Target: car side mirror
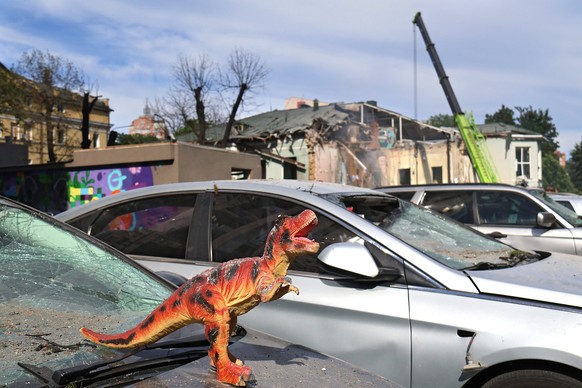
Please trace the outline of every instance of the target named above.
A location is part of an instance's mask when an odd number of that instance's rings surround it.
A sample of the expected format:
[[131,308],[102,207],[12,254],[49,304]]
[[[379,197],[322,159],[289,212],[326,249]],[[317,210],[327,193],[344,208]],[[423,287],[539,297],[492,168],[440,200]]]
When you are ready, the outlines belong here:
[[376,264],[373,257],[366,247],[358,243],[350,242],[341,242],[329,245],[319,253],[318,257],[321,262],[330,267],[338,269],[370,278],[374,278],[380,274],[380,270]]
[[536,222],[537,220],[537,225],[543,227],[547,228],[551,228],[555,223],[556,222],[556,218],[554,214],[547,212],[539,212],[537,215]]

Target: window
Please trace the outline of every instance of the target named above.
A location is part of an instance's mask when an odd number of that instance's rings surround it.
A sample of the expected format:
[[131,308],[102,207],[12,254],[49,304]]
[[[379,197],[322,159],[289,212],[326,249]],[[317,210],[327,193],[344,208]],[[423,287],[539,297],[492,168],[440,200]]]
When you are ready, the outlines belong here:
[[515,225],[535,227],[536,223],[537,213],[543,210],[539,206],[525,197],[515,193],[496,191],[478,191],[476,196],[477,206],[481,223],[482,224],[509,225]]
[[61,128],[57,128],[56,135],[56,143],[59,144],[64,144],[66,140],[66,134],[65,130]]
[[90,229],[90,234],[127,254],[181,259],[185,258],[185,252],[195,201],[195,195],[176,195],[155,197],[122,204],[105,209],[94,222]]
[[422,204],[422,205],[437,212],[441,213],[458,221],[463,223],[472,224],[474,223],[473,207],[473,191],[464,191],[456,190],[454,191],[426,191]]
[[516,147],[516,158],[517,164],[516,173],[516,177],[524,177],[527,179],[531,179],[530,156],[530,147]]
[[400,185],[410,185],[411,183],[411,173],[410,168],[406,169],[399,169],[399,175]]
[[432,167],[432,183],[436,183],[440,184],[443,182],[442,175],[443,169],[442,171],[442,166],[438,166],[440,167]]
[[[305,209],[303,206],[287,201],[271,197],[255,195],[221,193],[214,198],[214,211],[212,219],[212,261],[223,262],[234,258],[253,257],[262,256],[268,235],[279,215],[296,215]],[[318,225],[309,235],[320,243],[320,251],[330,244],[347,241],[356,237],[356,235],[333,221],[317,213],[318,219]],[[325,273],[315,254],[297,257],[289,269],[300,271],[316,273]]]
[[[283,178],[286,179],[297,179],[297,168],[296,164],[290,163],[285,161],[283,164]],[[287,158],[289,159],[296,160],[296,158],[292,157],[294,158]]]

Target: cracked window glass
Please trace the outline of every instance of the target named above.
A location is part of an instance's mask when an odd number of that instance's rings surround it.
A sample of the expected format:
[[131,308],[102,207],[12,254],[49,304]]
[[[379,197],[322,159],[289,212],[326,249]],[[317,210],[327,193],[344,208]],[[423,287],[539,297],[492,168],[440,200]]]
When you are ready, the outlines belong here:
[[157,280],[133,264],[90,242],[83,237],[25,210],[0,202],[0,382],[8,384],[13,383],[17,384],[35,380],[17,365],[18,362],[60,368],[86,363],[104,358],[117,353],[110,349],[98,347],[83,340],[78,328],[85,326],[102,332],[118,332],[127,330],[140,321],[172,292],[171,288]]
[[356,197],[343,197],[344,206],[396,237],[412,246],[441,263],[455,269],[466,268],[479,263],[486,262],[494,264],[506,263],[507,259],[511,254],[513,248],[481,234],[459,223],[430,210],[402,201],[380,196],[360,196]]

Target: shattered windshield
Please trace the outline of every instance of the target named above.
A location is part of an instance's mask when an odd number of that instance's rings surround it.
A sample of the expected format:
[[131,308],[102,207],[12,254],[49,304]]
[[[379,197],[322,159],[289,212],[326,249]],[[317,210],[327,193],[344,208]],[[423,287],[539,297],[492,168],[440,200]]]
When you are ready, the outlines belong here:
[[37,381],[16,364],[21,363],[47,366],[54,369],[87,363],[103,358],[114,351],[87,343],[79,333],[79,327],[86,326],[101,331],[117,332],[128,329],[140,321],[172,292],[171,288],[113,254],[89,242],[82,237],[27,211],[0,201],[0,381],[6,385]]
[[369,196],[344,197],[343,201],[345,206],[387,232],[419,250],[441,263],[451,268],[460,269],[472,267],[482,263],[489,263],[495,265],[509,264],[515,255],[515,251],[509,246],[476,232],[469,228],[435,212],[389,196]]

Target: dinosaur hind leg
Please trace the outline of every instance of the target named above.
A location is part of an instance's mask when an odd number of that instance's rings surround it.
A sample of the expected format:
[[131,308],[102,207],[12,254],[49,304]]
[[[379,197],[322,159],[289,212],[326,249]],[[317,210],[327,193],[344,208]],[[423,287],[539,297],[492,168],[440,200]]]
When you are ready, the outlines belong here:
[[246,382],[254,379],[251,369],[247,366],[239,365],[243,362],[231,355],[228,349],[228,342],[230,335],[230,330],[228,309],[224,305],[223,313],[216,312],[215,320],[205,320],[205,332],[210,345],[208,353],[211,363],[216,369],[216,376],[219,381],[238,386],[245,386]]

